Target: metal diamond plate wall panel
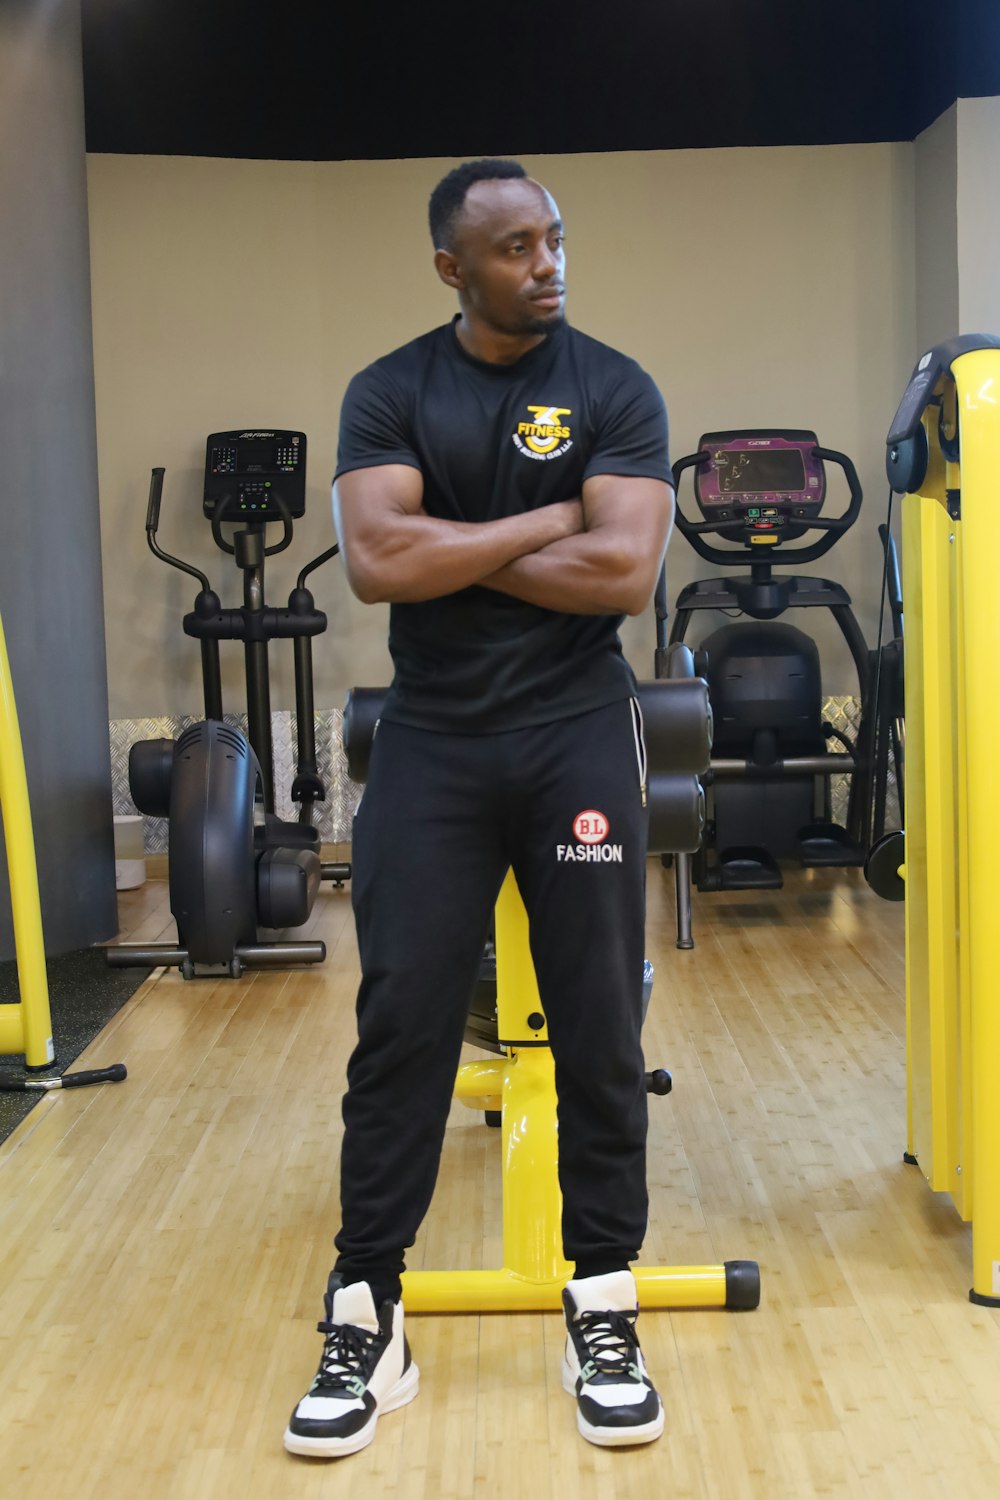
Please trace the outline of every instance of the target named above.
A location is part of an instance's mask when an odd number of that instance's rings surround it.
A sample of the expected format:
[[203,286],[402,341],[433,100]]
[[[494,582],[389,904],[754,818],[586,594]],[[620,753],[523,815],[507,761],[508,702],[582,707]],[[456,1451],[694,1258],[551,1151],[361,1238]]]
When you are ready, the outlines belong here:
[[[349,778],[341,741],[343,713],[339,709],[316,712],[316,743],[318,772],[328,792],[324,801],[314,805],[314,822],[324,843],[350,843],[354,811],[361,791]],[[189,716],[113,721],[110,725],[110,747],[114,814],[134,814],[136,810],[129,791],[128,758],[131,745],[137,741],[160,738],[175,739],[184,729],[200,720]],[[297,819],[298,809],[289,795],[296,770],[295,715],[285,709],[272,714],[276,812],[289,820]],[[168,820],[144,817],[145,852],[149,854],[165,853],[168,845]],[[227,715],[225,721],[247,733],[246,716]]]
[[[349,779],[342,743],[342,710],[318,710],[315,729],[318,772],[327,792],[325,800],[315,805],[313,821],[325,843],[350,843],[353,817],[362,790]],[[173,739],[197,719],[188,717],[114,721],[109,727],[115,814],[135,813],[128,786],[128,755],[131,744],[139,740],[164,737]],[[298,809],[289,796],[296,769],[295,714],[283,709],[272,714],[276,809],[281,818],[296,819]],[[860,701],[854,696],[833,696],[823,699],[823,718],[853,741],[860,721]],[[145,818],[145,852],[162,854],[167,848],[167,820]],[[849,788],[848,776],[831,777],[832,814],[835,821],[843,823],[846,817]],[[894,769],[890,763],[887,816],[888,826],[899,826]],[[246,717],[226,715],[226,721],[246,732]]]
[[[853,742],[857,737],[860,724],[860,700],[855,696],[833,696],[823,699],[822,710],[823,719]],[[832,814],[834,821],[842,824],[846,821],[850,781],[847,775],[831,777]],[[886,808],[886,827],[900,827],[895,770],[890,756],[888,771]],[[835,751],[844,748],[835,742],[831,742],[830,748]]]
[[[274,712],[271,716],[272,751],[276,814],[286,820],[295,821],[298,817],[298,807],[291,799],[291,787],[297,770],[295,745],[292,737],[291,714],[287,712]],[[319,826],[318,821],[314,817],[314,825]]]

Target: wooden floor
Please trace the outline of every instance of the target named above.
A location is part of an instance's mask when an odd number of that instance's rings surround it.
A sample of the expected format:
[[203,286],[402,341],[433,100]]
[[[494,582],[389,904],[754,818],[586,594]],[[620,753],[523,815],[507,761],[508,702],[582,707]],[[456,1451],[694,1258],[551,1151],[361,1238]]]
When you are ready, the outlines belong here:
[[[695,898],[696,951],[673,949],[672,876],[650,864],[648,953],[657,970],[646,1045],[648,1065],[672,1068],[675,1093],[651,1102],[649,1263],[702,1263],[749,1256],[761,1262],[764,1301],[757,1312],[648,1313],[639,1321],[645,1354],[667,1403],[667,1433],[647,1450],[598,1451],[576,1436],[573,1404],[560,1388],[561,1327],[556,1315],[412,1318],[411,1339],[423,1376],[419,1400],[383,1421],[371,1449],[335,1463],[290,1458],[280,1447],[284,1421],[314,1372],[321,1342],[314,1329],[336,1229],[341,1087],[350,1044],[357,963],[348,893],[324,890],[311,928],[331,949],[323,968],[185,985],[175,973],[153,975],[80,1062],[128,1064],[126,1084],[46,1096],[0,1151],[1,1494],[172,1500],[327,1497],[463,1500],[638,1500],[644,1497],[988,1497],[1000,1494],[1000,1314],[970,1305],[971,1233],[901,1157],[905,1142],[901,908],[879,903],[854,872],[794,873],[783,892]],[[410,1264],[467,1267],[500,1264],[499,1135],[455,1105],[435,1204]],[[123,920],[131,936],[152,939],[170,927],[162,881],[122,899]]]

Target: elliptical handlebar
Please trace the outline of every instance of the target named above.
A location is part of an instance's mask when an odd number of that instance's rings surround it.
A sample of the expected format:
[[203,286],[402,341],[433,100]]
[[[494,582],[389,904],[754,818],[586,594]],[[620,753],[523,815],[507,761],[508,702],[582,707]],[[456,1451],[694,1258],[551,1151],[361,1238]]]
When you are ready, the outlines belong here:
[[165,467],[159,466],[152,469],[146,521],[146,531],[155,533],[158,528],[159,515],[165,471]]
[[[265,546],[263,550],[263,556],[271,556],[284,550],[290,545],[293,535],[293,525],[291,516],[287,505],[278,493],[274,491],[269,500],[279,511],[282,523],[283,533],[281,541],[269,547]],[[211,525],[213,540],[221,550],[231,555],[235,554],[235,545],[226,541],[222,535],[221,528],[224,521],[232,519],[234,524],[238,524],[242,518],[228,518],[225,513],[229,508],[232,496],[226,495],[218,503],[212,516]],[[266,528],[267,521],[258,519],[257,525]],[[249,521],[253,524],[254,517],[249,517]]]
[[[795,564],[810,563],[825,555],[857,519],[863,499],[863,491],[853,462],[846,454],[816,445],[811,450],[813,458],[836,464],[842,469],[850,491],[849,505],[839,517],[810,517],[799,523],[803,529],[827,533],[816,541],[805,546],[781,548],[781,561]],[[696,522],[684,515],[679,503],[680,477],[687,469],[706,465],[711,460],[708,452],[702,447],[695,453],[678,460],[673,466],[675,497],[675,518],[678,528],[700,556],[714,564],[730,566],[744,560],[747,549],[713,547],[703,540],[704,536],[731,527],[733,522],[714,519]]]
[[667,633],[668,611],[666,589],[666,570],[665,561],[661,565],[655,586],[653,599],[654,607],[656,639],[656,651],[665,650],[668,644]]
[[[167,552],[156,539],[159,522],[165,471],[163,466],[152,467],[145,527],[149,548],[157,558],[198,580],[204,593],[211,595],[216,609],[218,604],[207,575],[195,566]],[[288,506],[280,495],[273,494],[270,501],[279,509],[283,530],[281,540],[272,546],[263,548],[264,556],[270,556],[285,550],[293,540],[293,522]],[[222,551],[234,556],[236,548],[222,536],[221,526],[227,519],[226,514],[230,501],[228,495],[220,500],[211,522],[213,538]],[[300,590],[305,588],[307,576],[323,564],[339,554],[339,543],[335,543],[305,565],[299,573],[296,586]]]
[[300,589],[305,588],[305,581],[309,574],[326,562],[338,555],[340,550],[339,543],[337,542],[303,567],[298,576],[296,587]]
[[164,467],[154,467],[151,472],[151,479],[146,522],[147,543],[154,556],[199,581],[203,592],[212,593],[210,582],[206,574],[196,567],[165,551],[156,540],[165,471]]

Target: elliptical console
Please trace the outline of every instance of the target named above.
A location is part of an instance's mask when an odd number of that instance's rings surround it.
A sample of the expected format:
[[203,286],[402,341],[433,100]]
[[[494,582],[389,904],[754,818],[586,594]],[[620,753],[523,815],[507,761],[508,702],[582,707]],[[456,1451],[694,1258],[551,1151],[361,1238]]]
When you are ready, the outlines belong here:
[[795,539],[810,528],[805,524],[819,516],[826,493],[825,468],[817,455],[817,438],[812,432],[784,431],[758,435],[736,432],[707,433],[701,440],[701,451],[708,451],[711,460],[699,463],[695,472],[695,495],[703,516],[717,529],[720,537],[762,548]]
[[[727,567],[748,567],[748,573],[697,580],[680,591],[669,643],[683,642],[694,612],[707,609],[744,614],[760,624],[726,625],[701,642],[715,723],[706,845],[695,858],[694,873],[700,889],[780,887],[783,879],[775,856],[796,853],[806,865],[861,864],[867,844],[863,824],[868,801],[867,763],[870,669],[868,649],[843,587],[824,578],[773,573],[771,560],[780,549],[784,563],[810,563],[825,555],[857,520],[863,495],[853,463],[846,455],[820,446],[814,431],[757,428],[705,433],[696,452],[674,464],[675,489],[685,471],[694,468],[694,489],[702,520],[690,519],[677,504],[676,525],[703,559]],[[791,625],[770,623],[791,608],[826,608],[842,632],[858,671],[863,727],[852,741],[823,721],[819,656],[814,641]],[[840,467],[850,489],[847,507],[838,516],[823,516],[829,463]],[[829,776],[850,773],[851,789],[846,828],[831,822]],[[657,672],[667,647],[665,575],[662,571],[657,591]],[[815,541],[791,546],[812,531],[822,533]],[[842,742],[838,753],[827,749],[830,737]]]
[[306,435],[300,431],[248,429],[214,433],[207,438],[203,507],[206,518],[213,519],[219,512],[232,521],[248,517],[270,521],[281,521],[285,514],[296,520],[305,514]]

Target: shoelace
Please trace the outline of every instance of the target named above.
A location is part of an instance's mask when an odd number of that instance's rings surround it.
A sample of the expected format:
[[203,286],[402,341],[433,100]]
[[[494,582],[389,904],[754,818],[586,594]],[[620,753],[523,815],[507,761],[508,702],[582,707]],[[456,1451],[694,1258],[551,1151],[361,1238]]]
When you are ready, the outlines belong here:
[[335,1324],[320,1322],[317,1326],[318,1331],[327,1335],[318,1372],[312,1388],[345,1389],[358,1397],[363,1393],[367,1382],[361,1377],[368,1373],[372,1355],[383,1341],[382,1333],[374,1333],[351,1324]]
[[583,1311],[576,1321],[591,1356],[580,1369],[581,1379],[586,1383],[597,1375],[641,1379],[641,1372],[632,1352],[639,1349],[638,1338],[634,1327],[636,1314],[602,1311]]

